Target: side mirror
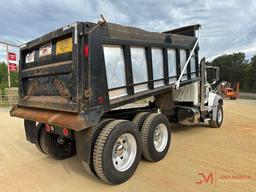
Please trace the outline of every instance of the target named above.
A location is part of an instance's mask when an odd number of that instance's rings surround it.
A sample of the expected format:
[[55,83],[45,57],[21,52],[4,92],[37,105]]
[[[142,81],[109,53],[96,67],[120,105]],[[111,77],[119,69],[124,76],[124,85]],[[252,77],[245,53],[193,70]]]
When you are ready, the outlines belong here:
[[210,84],[214,85],[215,84],[219,81],[219,67],[211,66],[206,66],[207,72],[207,73],[211,73],[209,74],[211,79],[211,80]]

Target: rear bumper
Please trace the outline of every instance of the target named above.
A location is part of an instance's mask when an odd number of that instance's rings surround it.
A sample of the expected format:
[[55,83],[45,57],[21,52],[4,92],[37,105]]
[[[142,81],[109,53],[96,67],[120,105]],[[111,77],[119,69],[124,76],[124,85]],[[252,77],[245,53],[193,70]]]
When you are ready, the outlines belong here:
[[89,118],[84,117],[77,113],[73,113],[67,112],[48,110],[35,108],[23,107],[17,105],[13,107],[14,108],[10,111],[10,115],[14,117],[17,117],[29,120],[38,122],[45,123],[56,126],[68,128],[77,131],[96,125],[98,122],[96,117],[94,121],[86,120]]

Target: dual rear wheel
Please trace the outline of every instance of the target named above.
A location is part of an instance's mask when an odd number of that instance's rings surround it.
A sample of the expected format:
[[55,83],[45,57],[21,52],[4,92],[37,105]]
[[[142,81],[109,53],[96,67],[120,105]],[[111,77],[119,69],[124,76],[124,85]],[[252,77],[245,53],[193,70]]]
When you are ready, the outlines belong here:
[[171,134],[170,125],[168,119],[162,114],[152,113],[146,118],[141,128],[141,132],[140,132],[142,143],[143,150],[143,154],[144,158],[150,161],[155,162],[159,161],[164,158],[168,151],[170,144],[171,138]]
[[132,122],[124,120],[113,120],[108,124],[104,127],[98,136],[93,150],[93,166],[97,176],[107,183],[116,184],[123,183],[131,177],[135,171],[139,163],[141,156],[141,143],[139,133],[136,128],[136,127]]
[[96,140],[93,151],[93,168],[92,172],[104,181],[113,184],[119,184],[125,182],[132,176],[136,169],[141,158],[141,153],[148,161],[157,162],[164,158],[169,148],[171,132],[168,120],[164,115],[155,113],[140,113],[135,116],[133,122],[125,120],[113,120],[106,124],[100,132]]
[[[144,158],[152,162],[157,162],[164,158],[169,148],[171,134],[170,125],[167,118],[163,114],[143,112],[136,115],[132,121],[125,120],[105,119],[93,130],[92,143],[93,147],[91,161],[88,163],[82,162],[87,172],[98,177],[104,181],[111,184],[119,184],[128,180],[136,170],[143,153]],[[42,126],[38,138],[37,146],[40,151],[55,159],[64,159],[70,157],[75,154],[75,141],[71,139],[51,133],[47,132],[44,126]]]

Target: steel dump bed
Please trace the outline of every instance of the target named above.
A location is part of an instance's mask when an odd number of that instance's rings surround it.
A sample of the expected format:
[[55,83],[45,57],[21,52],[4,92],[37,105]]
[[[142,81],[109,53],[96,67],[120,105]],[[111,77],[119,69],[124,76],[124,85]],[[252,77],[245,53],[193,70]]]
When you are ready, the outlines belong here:
[[[78,130],[85,128],[97,123],[103,113],[107,112],[114,108],[151,96],[158,95],[165,92],[170,91],[177,80],[186,61],[197,39],[194,35],[185,35],[175,34],[175,31],[168,31],[164,33],[149,32],[136,28],[101,22],[97,23],[83,22],[77,22],[59,29],[28,43],[21,49],[19,70],[20,74],[20,99],[18,105],[11,111],[11,115],[23,118]],[[186,71],[181,80],[181,86],[187,84],[200,80],[198,60],[198,45],[192,56]],[[61,119],[67,119],[66,123],[61,123]]]

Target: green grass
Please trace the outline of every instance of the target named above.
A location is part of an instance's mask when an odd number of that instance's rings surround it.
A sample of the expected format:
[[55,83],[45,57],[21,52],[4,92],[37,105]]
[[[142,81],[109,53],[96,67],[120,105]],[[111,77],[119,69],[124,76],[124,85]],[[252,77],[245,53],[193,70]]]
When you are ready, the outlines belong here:
[[9,107],[9,104],[7,103],[0,103],[0,107]]

